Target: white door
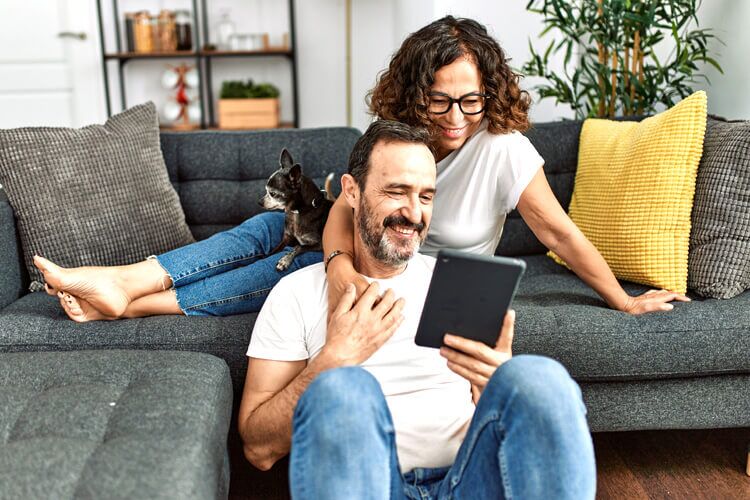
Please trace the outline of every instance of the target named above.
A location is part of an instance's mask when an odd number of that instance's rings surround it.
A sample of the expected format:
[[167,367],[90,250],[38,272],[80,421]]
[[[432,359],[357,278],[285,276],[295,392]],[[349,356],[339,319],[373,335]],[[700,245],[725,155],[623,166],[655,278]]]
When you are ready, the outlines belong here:
[[78,127],[103,121],[106,117],[96,9],[96,0],[0,0],[0,129],[27,126],[59,126]]

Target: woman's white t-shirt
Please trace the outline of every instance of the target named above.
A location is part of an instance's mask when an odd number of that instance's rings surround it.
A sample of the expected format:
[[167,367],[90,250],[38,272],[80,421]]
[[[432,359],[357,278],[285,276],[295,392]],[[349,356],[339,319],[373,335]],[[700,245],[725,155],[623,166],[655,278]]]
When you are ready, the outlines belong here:
[[426,240],[419,252],[434,255],[441,249],[446,248],[487,255],[493,255],[501,237],[506,215],[515,208],[521,195],[544,162],[542,158],[527,138],[517,131],[505,134],[492,134],[487,129],[487,121],[484,120],[477,131],[459,148],[437,163],[436,195],[434,199],[432,220]]

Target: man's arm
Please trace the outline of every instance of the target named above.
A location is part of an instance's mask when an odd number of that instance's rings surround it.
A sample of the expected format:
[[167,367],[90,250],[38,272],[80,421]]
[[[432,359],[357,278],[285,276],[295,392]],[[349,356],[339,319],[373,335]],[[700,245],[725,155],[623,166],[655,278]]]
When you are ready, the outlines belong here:
[[277,461],[289,453],[292,433],[292,416],[298,400],[311,381],[322,371],[328,368],[321,362],[316,362],[317,358],[308,364],[306,360],[296,361],[277,361],[254,358],[249,358],[247,374],[239,412],[238,425],[246,458],[256,467],[262,470],[268,470]]
[[293,412],[300,397],[312,380],[321,372],[334,367],[358,365],[367,359],[388,340],[402,322],[403,299],[396,299],[391,289],[380,295],[378,283],[374,281],[355,304],[356,291],[353,284],[349,286],[328,323],[326,343],[318,355],[310,361],[276,361],[254,358],[249,359],[246,380],[238,418],[238,425],[246,458],[259,469],[268,470],[278,460],[289,453],[291,445]]

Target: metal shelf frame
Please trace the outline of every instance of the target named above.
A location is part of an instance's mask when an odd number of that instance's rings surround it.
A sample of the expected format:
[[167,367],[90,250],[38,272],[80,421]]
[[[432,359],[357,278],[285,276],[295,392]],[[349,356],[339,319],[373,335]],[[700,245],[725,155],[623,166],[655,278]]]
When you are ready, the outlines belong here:
[[[114,22],[116,41],[116,52],[107,52],[103,19],[102,0],[97,0],[98,23],[101,49],[101,62],[103,74],[107,116],[112,117],[111,91],[108,62],[117,61],[117,75],[120,94],[120,103],[122,110],[127,109],[126,88],[124,78],[124,68],[127,63],[134,60],[155,59],[193,59],[199,78],[198,94],[201,105],[201,129],[209,129],[216,128],[213,98],[212,63],[215,58],[238,58],[283,57],[289,59],[292,84],[293,114],[294,114],[293,125],[296,129],[299,125],[298,78],[297,76],[298,64],[297,57],[294,0],[288,0],[289,32],[291,47],[287,49],[281,49],[242,51],[204,50],[210,39],[207,0],[200,0],[202,26],[199,30],[198,0],[191,0],[192,4],[193,41],[195,49],[191,51],[182,51],[151,53],[143,53],[127,52],[123,50],[120,25],[119,0],[112,0]],[[206,117],[206,109],[208,113],[208,121]]]

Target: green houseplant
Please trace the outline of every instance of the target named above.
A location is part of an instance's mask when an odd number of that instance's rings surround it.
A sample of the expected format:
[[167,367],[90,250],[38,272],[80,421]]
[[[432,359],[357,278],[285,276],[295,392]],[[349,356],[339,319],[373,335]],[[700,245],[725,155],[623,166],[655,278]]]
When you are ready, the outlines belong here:
[[273,85],[268,83],[255,84],[252,80],[244,81],[223,81],[221,90],[218,108],[219,127],[229,129],[244,129],[275,128],[279,126],[280,120],[279,89]]
[[[653,114],[660,103],[668,107],[693,92],[693,84],[707,77],[699,72],[698,63],[708,63],[723,73],[719,63],[709,55],[708,44],[714,36],[709,29],[698,29],[697,11],[701,0],[529,0],[527,10],[543,15],[545,27],[539,37],[544,37],[556,30],[562,35],[560,39],[552,39],[544,50],[537,51],[529,41],[531,57],[520,70],[526,75],[543,77],[547,82],[534,86],[541,99],[554,98],[557,102],[570,105],[577,118]],[[563,73],[550,69],[550,55],[564,51]],[[660,60],[655,49],[662,42],[674,45],[665,60]]]

